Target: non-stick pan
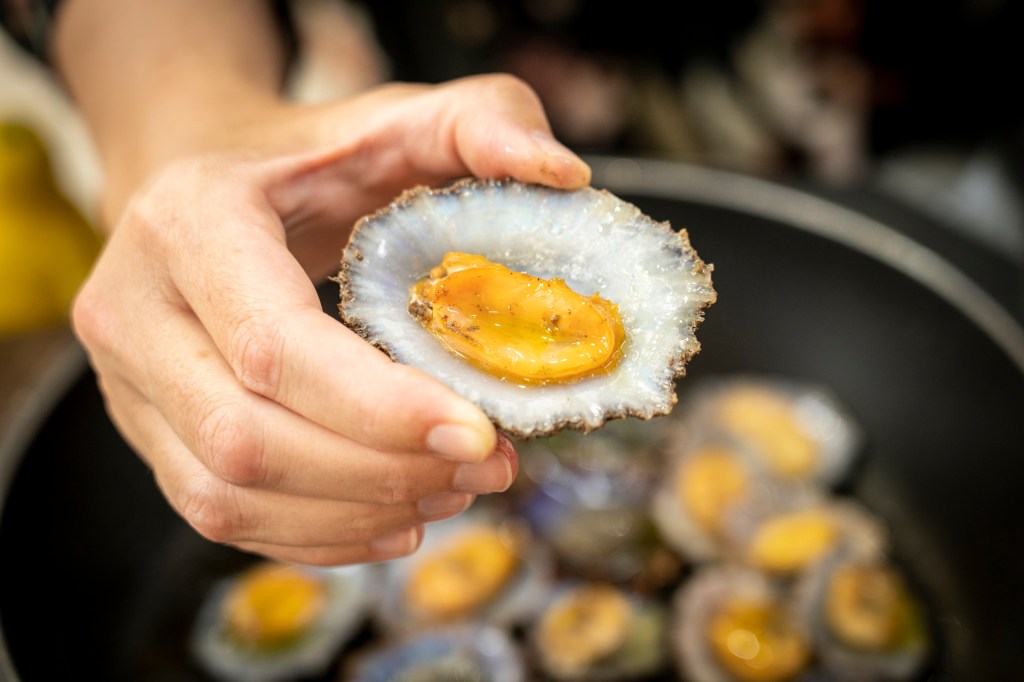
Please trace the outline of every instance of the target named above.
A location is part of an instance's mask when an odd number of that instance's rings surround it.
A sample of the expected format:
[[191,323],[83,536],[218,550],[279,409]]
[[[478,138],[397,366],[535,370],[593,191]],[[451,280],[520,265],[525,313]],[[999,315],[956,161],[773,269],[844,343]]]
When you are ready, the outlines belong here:
[[[704,346],[679,388],[707,376],[738,372],[772,373],[831,386],[867,434],[864,456],[849,489],[893,526],[897,557],[909,567],[933,615],[938,651],[925,676],[932,680],[1011,680],[1019,667],[1024,628],[1024,333],[1019,321],[1018,271],[1012,262],[863,189],[838,198],[719,171],[648,161],[594,158],[595,182],[635,202],[649,215],[687,229],[702,258],[713,263],[718,299],[698,333]],[[147,470],[114,431],[82,354],[71,347],[71,358],[56,367],[26,404],[21,434],[6,434],[0,458],[0,626],[0,680],[31,682],[78,678],[143,681],[204,679],[186,655],[185,637],[199,600],[215,579],[250,560],[244,554],[204,541],[168,508]],[[335,291],[324,289],[325,309],[333,310]]]

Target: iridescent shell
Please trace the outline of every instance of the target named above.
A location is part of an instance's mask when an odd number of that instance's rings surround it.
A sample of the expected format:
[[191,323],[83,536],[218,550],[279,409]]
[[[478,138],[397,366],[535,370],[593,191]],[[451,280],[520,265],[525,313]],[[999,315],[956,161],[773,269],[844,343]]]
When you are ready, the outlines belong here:
[[[376,620],[382,631],[396,635],[465,622],[485,623],[501,627],[511,627],[528,621],[543,604],[553,582],[555,563],[549,549],[535,539],[524,523],[514,518],[502,518],[489,513],[472,510],[461,515],[430,524],[420,548],[412,555],[389,561],[384,566],[382,597],[376,605]],[[409,601],[408,592],[413,580],[423,566],[448,552],[452,546],[479,532],[493,532],[508,540],[510,549],[516,557],[514,569],[496,588],[494,592],[478,603],[469,604],[457,613],[425,613]]]
[[841,484],[853,465],[864,438],[860,427],[847,408],[830,389],[812,382],[767,375],[740,375],[712,378],[689,386],[684,392],[685,424],[693,439],[716,438],[730,440],[754,456],[769,475],[789,483],[799,483],[828,488]]
[[[642,596],[622,586],[606,582],[581,582],[567,579],[553,590],[545,608],[527,628],[527,639],[536,664],[549,678],[566,682],[613,682],[648,679],[665,667],[668,661],[667,640],[667,608],[657,600]],[[601,602],[606,597],[626,607],[611,611],[592,608],[595,601]],[[563,633],[561,637],[551,628],[552,618]]]
[[[863,547],[849,547],[805,574],[794,588],[795,599],[812,632],[824,670],[833,673],[841,679],[906,681],[916,678],[932,651],[931,635],[923,602],[912,586],[903,568],[881,551],[872,551]],[[904,621],[895,641],[887,645],[857,646],[843,640],[830,624],[826,604],[829,587],[837,571],[843,567],[874,566],[893,573],[902,584],[906,600]],[[877,600],[870,608],[878,609]]]
[[560,561],[575,574],[586,578],[612,581],[647,580],[652,561],[663,552],[648,514],[648,501],[663,471],[660,443],[667,422],[661,418],[649,422],[617,421],[591,434],[564,432],[551,437],[526,441],[517,446],[526,476],[533,485],[532,494],[522,502],[519,513],[528,520],[541,538],[550,545]]
[[[340,314],[344,322],[395,360],[424,370],[479,406],[499,427],[520,438],[547,435],[565,428],[587,431],[600,427],[609,419],[632,416],[645,419],[669,413],[676,402],[675,381],[701,346],[694,335],[706,309],[715,299],[710,269],[691,248],[687,233],[643,215],[638,208],[603,190],[564,191],[507,180],[464,180],[444,189],[416,188],[403,194],[389,206],[358,222],[344,254],[337,281],[341,284]],[[410,288],[452,251],[476,254],[514,270],[543,278],[560,278],[583,297],[596,293],[617,305],[627,336],[622,359],[610,373],[562,384],[524,386],[495,377],[451,354],[408,311]]]
[[320,674],[327,670],[341,649],[367,621],[373,598],[379,591],[377,571],[370,566],[351,566],[334,568],[301,567],[313,578],[324,582],[327,590],[327,604],[321,616],[297,639],[284,645],[265,648],[243,644],[229,633],[222,609],[224,599],[242,574],[231,575],[218,582],[204,600],[191,634],[191,649],[196,660],[205,671],[216,679],[228,682],[283,682]]
[[[788,594],[776,583],[760,572],[741,566],[725,564],[703,566],[687,581],[682,584],[673,597],[671,619],[671,639],[672,653],[677,667],[685,679],[695,682],[735,682],[736,678],[724,666],[712,647],[709,626],[724,604],[735,599],[768,605],[785,625],[785,631],[804,643],[810,656],[811,644],[810,633]],[[785,678],[794,680],[803,670]],[[771,679],[766,674],[762,679]]]
[[476,680],[480,682],[527,682],[526,669],[518,648],[507,632],[499,628],[478,623],[467,623],[413,634],[383,643],[352,662],[352,671],[341,678],[353,682],[391,682],[395,680],[415,680],[423,682],[447,682],[451,680]]

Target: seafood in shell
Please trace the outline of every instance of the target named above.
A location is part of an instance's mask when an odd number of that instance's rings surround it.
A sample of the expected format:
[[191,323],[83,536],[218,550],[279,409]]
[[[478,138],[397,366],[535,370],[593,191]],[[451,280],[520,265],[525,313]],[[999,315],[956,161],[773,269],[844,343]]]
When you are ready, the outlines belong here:
[[341,649],[368,619],[373,595],[378,592],[377,572],[366,566],[323,568],[296,566],[270,561],[260,561],[241,572],[221,579],[207,596],[196,618],[191,637],[191,648],[197,662],[214,678],[228,682],[284,682],[322,673]]
[[377,604],[377,620],[383,631],[393,633],[407,633],[423,629],[473,621],[507,627],[527,621],[536,612],[550,588],[555,566],[550,550],[534,538],[525,523],[474,509],[459,516],[432,523],[419,550],[413,555],[390,561],[385,566],[383,597]]
[[[606,191],[588,188],[568,192],[509,180],[466,180],[438,189],[420,187],[405,192],[390,205],[358,222],[343,255],[339,275],[341,320],[395,360],[429,373],[481,408],[501,430],[522,438],[548,435],[567,428],[590,432],[612,418],[635,417],[645,419],[669,413],[676,402],[675,382],[700,347],[695,334],[707,308],[717,298],[711,282],[712,267],[701,260],[691,246],[687,232],[646,216],[635,206]],[[612,302],[625,333],[620,356],[609,371],[563,382],[531,384],[491,374],[449,350],[422,323],[424,302],[410,301],[410,295],[451,253],[466,254],[546,282],[562,282],[578,295]],[[557,312],[544,317],[548,334],[562,316]]]
[[613,584],[599,581],[566,581],[554,589],[544,610],[538,615],[529,632],[530,643],[540,669],[553,679],[568,682],[610,682],[643,679],[661,670],[667,659],[665,640],[667,613],[660,603]]
[[851,470],[863,440],[860,427],[847,408],[828,388],[813,382],[768,375],[739,374],[704,381],[687,387],[684,417],[691,439],[722,439],[752,455],[769,476],[788,483],[801,483],[824,488],[837,487]]

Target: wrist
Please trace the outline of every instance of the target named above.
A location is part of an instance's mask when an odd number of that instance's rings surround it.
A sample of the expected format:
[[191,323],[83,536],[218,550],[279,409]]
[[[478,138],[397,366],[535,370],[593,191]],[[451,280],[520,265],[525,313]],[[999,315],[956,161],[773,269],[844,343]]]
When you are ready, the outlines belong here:
[[240,90],[221,100],[190,95],[149,110],[149,115],[139,118],[102,146],[101,154],[104,182],[101,211],[106,229],[112,229],[132,196],[146,183],[176,161],[251,148],[246,133],[285,105],[273,94]]
[[108,186],[104,200],[104,213],[108,221],[117,217],[125,200],[152,174],[176,159],[223,149],[235,130],[281,105],[279,93],[284,74],[285,52],[279,30],[265,0],[177,0],[171,3],[127,0],[78,0],[64,4],[56,19],[55,54],[57,65],[91,130]]

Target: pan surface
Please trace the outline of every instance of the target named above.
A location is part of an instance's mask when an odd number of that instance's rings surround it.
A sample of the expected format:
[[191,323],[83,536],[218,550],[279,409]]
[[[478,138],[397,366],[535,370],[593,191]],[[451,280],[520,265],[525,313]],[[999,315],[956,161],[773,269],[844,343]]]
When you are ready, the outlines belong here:
[[[1021,482],[1024,478],[1024,330],[1000,300],[1013,301],[1015,269],[995,255],[942,235],[943,257],[875,219],[809,193],[729,174],[672,164],[624,159],[594,159],[595,183],[637,204],[648,215],[686,229],[702,258],[715,265],[714,278],[719,297],[698,333],[703,347],[679,385],[680,394],[700,378],[740,372],[767,373],[818,382],[835,390],[868,435],[863,459],[849,490],[892,524],[898,557],[909,567],[933,612],[941,650],[929,671],[930,679],[969,680],[1003,678],[1018,667],[1024,608]],[[67,389],[63,390],[19,453],[0,452],[13,474],[6,490],[0,490],[0,623],[3,635],[0,680],[53,680],[86,672],[105,680],[204,680],[185,652],[185,637],[200,600],[216,579],[252,558],[202,539],[168,508],[148,471],[110,425],[92,375],[81,360]],[[335,290],[324,289],[325,309],[333,310]],[[969,264],[974,280],[951,263]]]

